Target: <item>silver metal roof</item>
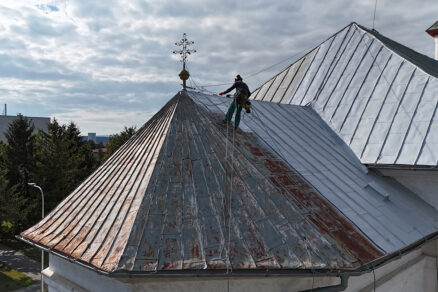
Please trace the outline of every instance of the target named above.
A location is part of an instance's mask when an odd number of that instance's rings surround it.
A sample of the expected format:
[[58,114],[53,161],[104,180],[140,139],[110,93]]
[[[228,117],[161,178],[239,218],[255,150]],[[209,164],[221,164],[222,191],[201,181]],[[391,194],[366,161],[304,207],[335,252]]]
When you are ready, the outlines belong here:
[[379,34],[353,23],[328,39],[313,50],[256,90],[251,97],[257,100],[300,105],[310,105],[323,119],[349,146],[363,164],[390,165],[437,166],[438,160],[438,62],[399,44]]
[[[245,129],[234,132],[217,122],[224,117],[215,104],[226,107],[227,99],[190,93],[190,97],[182,94],[175,97],[132,138],[42,221],[21,234],[22,238],[102,271],[115,272],[119,271],[153,273],[165,271],[234,270],[274,269],[278,270],[335,269],[355,269],[386,254],[309,183],[298,171],[290,167],[268,144],[274,143],[263,136],[263,132],[248,131],[247,127],[257,125],[256,121],[243,125]],[[257,107],[258,115],[286,114],[292,106],[285,105],[285,112],[272,103],[269,107]],[[277,131],[288,131],[289,126],[283,123],[273,134],[283,139],[289,136]],[[309,119],[318,119],[314,113],[310,113]],[[333,149],[338,155],[350,155]],[[421,232],[431,227],[423,224]],[[314,128],[326,137],[324,130]],[[354,170],[358,165],[347,165]]]
[[[394,252],[437,231],[438,225],[438,212],[432,207],[393,180],[381,176],[363,166],[343,141],[327,125],[311,107],[279,104],[273,103],[252,101],[252,114],[244,114],[241,127],[243,131],[254,134],[284,161],[301,175],[368,237],[383,250],[387,253]],[[192,98],[198,103],[205,106],[211,111],[222,114],[227,111],[228,102],[214,96],[191,93]]]

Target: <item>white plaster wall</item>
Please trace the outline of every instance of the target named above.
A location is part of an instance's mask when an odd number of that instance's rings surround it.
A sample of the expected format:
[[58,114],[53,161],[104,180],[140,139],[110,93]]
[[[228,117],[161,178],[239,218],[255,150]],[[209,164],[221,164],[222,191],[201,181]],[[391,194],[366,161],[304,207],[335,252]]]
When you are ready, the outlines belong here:
[[[381,292],[431,292],[438,291],[437,283],[436,264],[435,258],[423,256],[420,259],[405,269],[403,269],[399,272],[394,273],[390,273],[386,276],[379,277],[376,275],[375,291],[374,288],[374,281],[372,280],[369,284],[362,288],[356,287],[352,287],[345,291],[374,292],[372,291]],[[354,281],[360,281],[358,278]]]
[[344,291],[351,292],[374,292],[374,284],[377,292],[434,292],[438,291],[437,272],[437,263],[435,244],[437,243],[432,241],[421,248],[410,253],[379,268],[374,271],[376,279],[374,283],[373,271],[356,277],[350,277],[348,288]]
[[434,38],[435,40],[435,59],[438,60],[438,36]]
[[381,284],[376,291],[386,291],[390,292],[403,291],[408,291],[429,292],[437,291],[436,282],[436,269],[433,263],[435,259],[428,257],[423,257],[420,261],[414,264],[407,269],[402,272],[397,274],[388,281]]
[[[128,285],[109,277],[107,277],[77,264],[63,259],[57,256],[50,254],[49,257],[49,267],[44,272],[44,278],[45,278],[49,288],[49,292],[80,291],[97,291],[109,292],[116,291],[132,291]],[[67,288],[63,291],[60,287]],[[59,285],[54,285],[55,283]]]
[[[75,291],[80,292],[91,291],[95,292],[132,291],[152,291],[157,292],[184,291],[209,292],[278,291],[294,292],[314,288],[340,284],[339,278],[333,277],[278,277],[243,278],[207,278],[203,277],[183,278],[132,278],[118,279],[101,275],[94,271],[50,254],[50,265],[43,273],[50,292],[60,292]],[[376,291],[385,292],[438,292],[437,277],[437,268],[438,262],[436,257],[438,246],[437,242],[432,241],[420,248],[375,270],[376,282],[375,280]],[[369,272],[360,276],[349,277],[347,292],[374,292],[374,278],[373,273]]]
[[60,276],[55,274],[50,268],[48,268],[43,271],[44,281],[44,282],[47,286],[50,292],[69,292],[73,291],[80,292],[84,292],[88,291],[84,289],[80,286]]
[[241,292],[254,291],[258,292],[267,291],[281,291],[296,292],[312,288],[312,281],[314,288],[332,285],[336,285],[340,283],[339,278],[319,277],[312,278],[310,277],[305,278],[293,277],[263,277],[259,278],[233,278],[227,279],[223,278],[211,279],[204,278],[195,280],[191,279],[181,279],[144,281],[133,285],[134,291],[157,291],[164,292],[183,291],[229,292]]
[[378,169],[384,176],[388,176],[393,178],[416,194],[425,201],[429,204],[433,206],[438,211],[438,171],[432,170],[409,170],[387,169]]

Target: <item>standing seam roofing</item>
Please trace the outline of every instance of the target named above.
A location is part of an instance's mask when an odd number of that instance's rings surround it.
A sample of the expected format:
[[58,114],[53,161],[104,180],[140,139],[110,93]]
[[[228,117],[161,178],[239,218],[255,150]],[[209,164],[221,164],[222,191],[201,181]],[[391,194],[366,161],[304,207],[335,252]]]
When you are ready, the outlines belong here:
[[383,253],[293,169],[288,166],[256,136],[239,130],[232,136],[225,125],[216,124],[223,116],[208,110],[186,95],[180,94],[175,97],[131,139],[40,223],[21,234],[23,238],[104,271],[154,272],[166,270],[225,270],[229,267],[235,269],[354,269],[381,257]]
[[339,32],[256,90],[251,97],[256,100],[302,105],[310,105],[337,134],[345,141],[363,164],[389,165],[438,166],[438,118],[436,113],[438,108],[438,62],[399,44],[373,31],[353,23]]
[[[253,101],[251,114],[243,114],[240,126],[244,132],[252,133],[260,140],[271,153],[276,153],[279,158],[303,177],[352,222],[371,240],[387,253],[393,253],[437,231],[438,214],[435,209],[395,182],[382,177],[363,166],[347,145],[334,133],[312,108],[299,106]],[[228,101],[214,96],[197,93],[189,93],[193,100],[211,112],[222,115],[227,111]]]

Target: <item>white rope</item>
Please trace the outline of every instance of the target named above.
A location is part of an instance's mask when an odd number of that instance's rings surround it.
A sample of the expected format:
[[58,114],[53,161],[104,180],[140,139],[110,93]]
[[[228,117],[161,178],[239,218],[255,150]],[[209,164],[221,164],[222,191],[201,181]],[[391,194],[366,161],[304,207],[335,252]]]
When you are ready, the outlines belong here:
[[373,19],[373,24],[372,28],[374,31],[375,25],[376,12],[377,8],[377,0],[375,0],[374,12]]
[[232,202],[233,184],[233,180],[234,160],[234,155],[235,135],[235,127],[233,127],[233,131],[231,159],[231,163],[230,182],[230,190],[229,199],[228,216],[229,214],[228,223],[228,239],[227,248],[228,264],[227,271],[227,273],[229,268],[232,273],[232,267],[230,259],[230,255],[231,235],[231,231],[232,211]]
[[[233,175],[234,156],[235,134],[235,130],[233,126],[232,150],[231,155],[230,180],[230,190],[228,208],[228,234],[228,239],[225,239],[226,261],[227,263],[227,275],[231,271],[232,273],[232,267],[230,259],[230,255],[231,221],[232,220],[231,209],[232,205],[231,204],[233,185],[232,181]],[[227,237],[225,233],[225,229],[227,224],[225,210],[227,208],[226,204],[227,190],[227,186],[228,174],[227,167],[225,167],[224,197],[223,204],[224,231],[225,238]],[[229,123],[225,116],[226,124],[226,138],[225,161],[225,166],[227,165],[228,151],[229,129]],[[205,106],[204,102],[198,99],[201,103]],[[187,92],[193,99],[194,97]],[[234,98],[234,102],[236,105],[236,101]],[[229,282],[228,287],[229,289]]]
[[[227,186],[228,174],[228,170],[226,166],[228,154],[228,148],[229,124],[227,120],[226,121],[226,129],[227,127],[226,134],[226,142],[225,161],[225,179],[224,198],[223,210],[224,220],[224,234],[225,236],[226,220],[226,210],[225,212],[226,206],[226,202]],[[230,262],[229,257],[229,251],[226,246],[225,248],[226,252],[227,270],[227,275],[229,271]],[[223,243],[227,244],[226,242]]]
[[[232,205],[231,203],[233,186],[232,177],[233,179],[234,161],[235,131],[235,130],[233,126],[232,141],[231,163],[230,180],[230,189],[228,211],[229,215],[228,226],[228,239],[226,243],[227,275],[232,269],[230,258],[231,232],[232,210]],[[292,169],[294,169],[285,157],[283,152],[278,142],[272,135],[260,116],[257,109],[254,107],[251,111],[255,114],[251,116],[251,120],[257,120],[260,125],[262,130],[268,135],[273,143],[271,143],[272,150]],[[311,270],[314,271],[310,252],[309,240],[305,237],[303,241],[306,253]],[[225,161],[227,161],[228,155],[229,124],[227,120],[226,142]],[[226,197],[227,183],[228,175],[226,167],[226,174],[224,198]],[[197,99],[204,107],[208,109],[208,108],[202,99]],[[295,230],[299,230],[297,223],[295,223]],[[308,183],[306,179],[300,175],[301,178]],[[303,214],[301,220],[306,220]],[[229,288],[229,277],[228,279],[228,290]],[[224,214],[225,212],[225,205],[224,207]],[[277,147],[273,146],[276,145]],[[225,220],[225,214],[224,217]]]
[[[231,240],[231,232],[232,210],[232,204],[233,182],[234,160],[235,133],[235,127],[233,127],[232,138],[232,149],[231,156],[230,179],[230,189],[228,203],[228,229],[227,248],[226,246],[227,254],[227,274],[231,271],[232,273],[232,267],[230,258]],[[226,119],[227,126],[226,145],[226,150],[225,161],[227,161],[228,151],[228,130],[229,124],[226,115],[225,119]],[[235,97],[233,101],[235,106],[236,112],[237,110],[236,101]],[[237,111],[236,114],[237,116]]]

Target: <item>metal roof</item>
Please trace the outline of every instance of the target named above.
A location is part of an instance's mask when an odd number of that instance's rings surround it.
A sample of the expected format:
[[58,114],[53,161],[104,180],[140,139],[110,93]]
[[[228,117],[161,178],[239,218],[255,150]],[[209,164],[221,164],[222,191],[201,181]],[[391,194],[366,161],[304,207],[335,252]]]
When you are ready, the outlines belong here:
[[[414,194],[394,181],[366,168],[362,164],[345,143],[327,125],[311,107],[252,101],[252,113],[243,115],[240,128],[245,132],[253,134],[292,169],[298,173],[349,220],[381,249],[386,253],[393,253],[437,231],[438,225],[438,212]],[[192,98],[199,104],[220,115],[226,112],[229,101],[213,96],[196,93],[191,93]]]
[[[355,269],[383,256],[384,252],[308,182],[299,172],[284,161],[259,132],[248,131],[247,127],[254,124],[243,122],[245,129],[234,132],[217,122],[224,117],[216,105],[221,102],[223,108],[229,100],[190,93],[177,95],[106,162],[85,181],[40,223],[22,233],[22,238],[91,267],[108,272],[146,272],[216,270],[243,270],[272,269],[282,270]],[[284,110],[273,104],[269,107],[255,106],[260,115],[271,115],[274,105],[282,116],[295,106],[284,106]],[[325,141],[335,154],[352,156],[332,148],[333,137],[322,132]],[[346,167],[361,172],[361,168],[348,162]],[[317,119],[317,115],[304,109],[310,119]],[[288,126],[283,124],[279,129],[288,130]],[[419,229],[428,229],[427,224]],[[381,203],[381,197],[375,199]]]
[[383,36],[377,32],[353,23],[322,43],[313,50],[256,90],[252,95],[253,99],[278,103],[302,105],[310,105],[323,119],[347,144],[363,164],[388,165],[437,166],[438,162],[438,62],[414,51]]

